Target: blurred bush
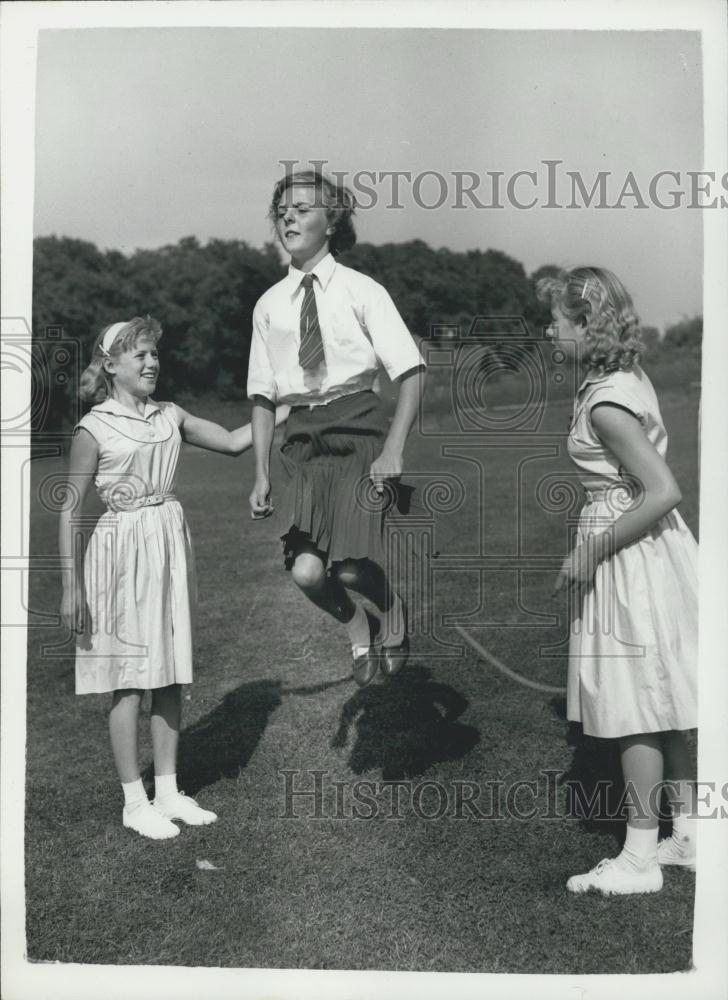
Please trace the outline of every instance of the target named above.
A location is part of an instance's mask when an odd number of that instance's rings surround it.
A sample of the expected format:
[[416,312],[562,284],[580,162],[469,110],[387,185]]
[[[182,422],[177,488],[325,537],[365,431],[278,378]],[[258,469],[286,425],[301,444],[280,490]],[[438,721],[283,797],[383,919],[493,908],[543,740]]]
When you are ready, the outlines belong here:
[[[154,250],[138,250],[127,256],[117,251],[103,251],[87,241],[52,236],[37,238],[34,243],[33,330],[39,344],[50,328],[79,343],[82,365],[88,364],[93,340],[106,324],[136,315],[152,314],[163,324],[161,397],[190,399],[207,394],[224,401],[244,402],[253,308],[260,295],[286,273],[273,243],[257,249],[242,241],[211,240],[202,245],[194,236]],[[558,268],[547,264],[529,276],[519,262],[498,250],[456,252],[415,240],[397,244],[359,244],[341,256],[340,261],[369,275],[386,286],[410,330],[418,338],[436,333],[440,338],[467,335],[476,316],[491,317],[496,329],[503,318],[504,345],[510,336],[508,324],[517,319],[530,337],[540,339],[550,319],[549,310],[536,300],[535,281]],[[699,378],[702,321],[698,316],[670,327],[662,340],[655,328],[646,328],[648,368],[658,387],[661,373],[670,383]],[[48,379],[49,404],[43,419],[45,428],[61,429],[72,421],[75,381],[67,381],[60,390],[51,365],[43,377]],[[512,362],[490,364],[493,387],[512,378]]]

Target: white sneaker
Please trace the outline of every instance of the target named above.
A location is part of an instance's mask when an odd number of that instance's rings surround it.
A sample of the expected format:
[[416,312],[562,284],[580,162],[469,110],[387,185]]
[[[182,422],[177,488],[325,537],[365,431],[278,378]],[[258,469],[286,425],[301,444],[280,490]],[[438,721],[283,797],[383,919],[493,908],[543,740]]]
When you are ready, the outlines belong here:
[[573,893],[583,893],[593,889],[601,892],[605,895],[648,893],[660,891],[663,885],[663,879],[660,867],[656,864],[642,872],[626,870],[613,859],[604,859],[588,873],[572,876],[567,883],[567,889]]
[[186,795],[181,791],[176,796],[165,799],[155,799],[153,805],[160,815],[168,820],[177,819],[194,826],[211,824],[216,821],[218,817],[214,812],[201,808],[194,799]]
[[123,812],[123,823],[124,827],[131,829],[143,836],[153,839],[170,839],[176,837],[180,832],[180,828],[153,808],[151,803],[147,802],[131,811],[124,807]]
[[687,838],[681,839],[677,838],[673,835],[659,842],[657,849],[657,861],[660,866],[683,866],[694,872],[696,867],[696,846],[694,840]]

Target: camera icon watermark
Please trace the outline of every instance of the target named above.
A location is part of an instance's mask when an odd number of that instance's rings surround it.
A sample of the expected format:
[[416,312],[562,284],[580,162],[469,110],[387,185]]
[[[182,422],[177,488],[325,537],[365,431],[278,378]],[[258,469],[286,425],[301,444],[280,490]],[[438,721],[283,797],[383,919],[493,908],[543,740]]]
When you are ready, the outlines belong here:
[[[405,518],[391,517],[385,525],[386,572],[409,602],[411,632],[420,638],[418,657],[442,662],[472,655],[527,688],[560,695],[565,691],[557,662],[569,656],[570,626],[575,609],[555,597],[554,588],[565,559],[578,542],[582,510],[589,497],[567,454],[567,436],[582,375],[577,343],[557,339],[548,325],[534,332],[523,316],[477,316],[463,324],[431,324],[429,337],[419,344],[428,368],[423,404],[419,414],[419,453],[427,462],[402,476],[417,500]],[[581,626],[586,635],[609,634],[618,658],[644,657],[646,649],[630,635],[623,635],[613,587],[605,587]],[[616,516],[640,502],[640,486],[624,478],[604,495],[598,514],[591,514],[590,532],[609,530]]]
[[2,383],[4,402],[2,418],[3,446],[12,445],[12,439],[25,438],[32,433],[35,447],[60,441],[68,437],[68,431],[63,429],[64,425],[72,427],[81,416],[81,404],[78,393],[82,368],[82,344],[78,339],[67,336],[62,326],[47,326],[34,335],[27,320],[21,317],[2,317],[1,345]]
[[53,541],[32,548],[30,526],[38,524],[38,517],[56,516],[60,490],[66,491],[38,460],[59,460],[82,411],[78,393],[82,367],[82,343],[77,339],[67,336],[62,326],[48,326],[34,333],[27,318],[9,316],[0,320],[0,354],[2,374],[2,451],[4,480],[16,488],[4,508],[5,527],[1,566],[3,584],[8,598],[4,603],[4,626],[56,628],[60,622],[58,613],[36,605],[30,576],[58,576],[65,568]]
[[[434,324],[430,329],[430,336],[420,341],[420,349],[427,366],[428,378],[419,423],[419,432],[426,436],[447,437],[455,431],[461,435],[534,435],[542,429],[545,408],[556,392],[561,400],[568,394],[575,395],[578,385],[578,367],[573,360],[575,353],[548,337],[548,325],[534,332],[521,315],[474,316],[466,329],[457,324]],[[516,377],[515,398],[502,406],[496,402],[498,383],[508,376]]]

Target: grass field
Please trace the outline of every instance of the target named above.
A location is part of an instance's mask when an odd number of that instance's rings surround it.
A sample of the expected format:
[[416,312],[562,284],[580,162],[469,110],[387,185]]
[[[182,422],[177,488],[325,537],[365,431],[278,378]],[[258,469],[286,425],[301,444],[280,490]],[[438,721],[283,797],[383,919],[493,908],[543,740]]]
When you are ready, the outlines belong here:
[[[177,481],[196,545],[200,594],[195,684],[187,691],[179,770],[182,787],[221,817],[212,828],[187,828],[171,843],[148,842],[121,828],[121,793],[114,776],[107,736],[108,697],[74,696],[73,657],[60,629],[40,622],[59,605],[58,574],[38,571],[31,575],[27,723],[27,934],[30,959],[81,963],[536,973],[667,972],[690,967],[694,878],[686,871],[666,870],[664,892],[650,898],[569,897],[564,880],[618,850],[624,824],[617,819],[585,820],[569,804],[568,779],[590,789],[597,778],[616,776],[614,757],[607,745],[581,737],[563,718],[565,608],[547,596],[566,542],[568,510],[536,503],[536,486],[545,474],[569,469],[551,434],[566,430],[568,403],[555,403],[537,439],[500,438],[499,447],[463,448],[464,436],[434,437],[438,414],[428,411],[428,435],[412,434],[407,459],[416,487],[443,475],[463,484],[463,503],[421,524],[432,555],[414,561],[425,599],[411,598],[414,638],[410,665],[399,677],[358,691],[350,677],[344,635],[307,603],[282,571],[276,518],[253,524],[246,505],[253,474],[250,454],[236,461],[185,448]],[[697,395],[676,392],[661,399],[671,441],[670,462],[684,492],[683,515],[697,531]],[[56,516],[34,502],[31,543],[34,556],[56,554]],[[454,621],[501,662],[553,691],[530,689],[507,678],[463,642]],[[48,458],[34,462],[34,495],[62,463]],[[516,781],[538,781],[535,818],[517,818],[531,805],[527,789],[512,798]],[[313,789],[320,780],[321,796],[292,797],[285,791]],[[237,415],[232,406],[216,412],[231,427]],[[479,791],[480,816],[462,802]],[[546,769],[560,774],[557,787],[546,790]],[[472,562],[478,550],[501,564]]]

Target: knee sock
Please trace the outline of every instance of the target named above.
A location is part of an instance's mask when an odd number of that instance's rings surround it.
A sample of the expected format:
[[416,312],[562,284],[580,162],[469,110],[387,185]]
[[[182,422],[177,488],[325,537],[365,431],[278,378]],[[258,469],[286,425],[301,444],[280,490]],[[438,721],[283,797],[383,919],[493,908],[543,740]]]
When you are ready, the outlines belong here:
[[155,775],[155,799],[161,799],[161,800],[173,798],[178,794],[178,790],[176,780],[176,774],[169,774],[165,775]]
[[139,778],[134,781],[125,783],[121,782],[125,803],[125,808],[131,813],[149,801],[147,795],[142,779]]
[[356,605],[354,614],[350,620],[346,624],[346,628],[353,651],[355,655],[368,650],[371,641],[369,623],[365,610],[361,605]]
[[619,863],[625,868],[637,871],[642,871],[656,864],[658,835],[658,830],[656,826],[648,829],[632,826],[628,822],[625,842],[618,859]]

